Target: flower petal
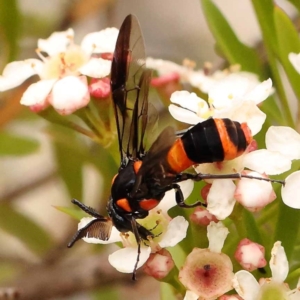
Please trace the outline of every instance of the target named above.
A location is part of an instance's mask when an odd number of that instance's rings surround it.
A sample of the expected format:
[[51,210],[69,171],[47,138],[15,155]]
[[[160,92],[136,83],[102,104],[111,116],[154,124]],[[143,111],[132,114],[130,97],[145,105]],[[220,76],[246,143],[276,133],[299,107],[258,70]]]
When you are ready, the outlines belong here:
[[[125,273],[129,273],[133,272],[134,267],[137,260],[137,247],[127,247],[116,251],[110,255],[109,255],[108,259],[110,264],[116,269],[120,272]],[[151,252],[151,248],[149,247],[141,247],[141,251],[137,269],[141,267],[147,260],[149,257]]]
[[272,273],[272,280],[277,281],[275,282],[283,283],[287,276],[289,271],[289,267],[288,262],[284,248],[281,246],[281,242],[277,241],[278,242],[275,242],[273,247],[271,251],[271,255],[270,266]]
[[94,78],[102,78],[108,76],[110,73],[111,65],[111,61],[100,58],[91,58],[88,62],[79,69],[79,72],[84,75]]
[[224,226],[222,222],[220,222],[216,223],[212,221],[208,226],[207,229],[207,234],[209,242],[209,246],[208,248],[212,251],[217,253],[221,253],[225,240],[229,232],[229,230]]
[[51,90],[56,81],[56,79],[52,79],[50,80],[41,80],[35,83],[30,85],[24,93],[20,101],[21,104],[26,106],[43,105],[44,105]]
[[233,281],[233,285],[238,294],[244,299],[247,300],[256,300],[259,293],[260,286],[253,275],[247,271],[242,270],[235,273]]
[[67,115],[72,113],[77,110],[87,105],[90,100],[87,82],[85,77],[68,76],[63,78],[56,82],[52,90],[52,93],[49,101],[58,112],[63,115]]
[[[209,174],[230,174],[238,172],[241,172],[244,168],[243,163],[243,159],[244,155],[243,155],[231,160],[221,161],[223,162],[209,163],[200,164],[194,169],[198,172],[196,173]],[[214,181],[212,180],[204,180],[207,182],[211,183]]]
[[300,74],[300,53],[296,54],[297,53],[289,53],[288,57],[291,63],[298,73]]
[[187,290],[185,296],[183,300],[198,300],[199,296],[195,293],[191,291]]
[[98,53],[113,53],[115,49],[116,41],[118,36],[119,30],[115,28],[107,28],[105,29],[100,31],[87,34],[83,39],[81,43],[81,47],[87,54]]
[[209,110],[207,102],[202,99],[195,94],[196,93],[192,93],[182,90],[184,91],[177,91],[172,94],[170,99],[172,103],[178,104],[182,107],[187,109],[196,113],[200,110],[198,109],[204,109]]
[[269,79],[264,81],[258,85],[250,92],[245,96],[244,100],[250,100],[254,102],[255,104],[259,104],[260,103],[269,97],[274,91],[274,90],[272,87],[272,81],[269,77]]
[[184,66],[180,65],[177,64],[171,61],[159,59],[155,59],[147,56],[146,60],[146,64],[147,68],[156,70],[159,76],[162,76],[167,75],[171,73],[176,73],[180,75],[181,79],[181,81],[185,82],[190,72],[190,69]]
[[[174,189],[166,192],[164,197],[156,208],[156,210],[161,210],[165,213],[171,208],[177,205],[175,196],[175,192]],[[194,182],[191,180],[185,180],[187,181],[180,182],[179,185],[183,194],[184,198],[184,199],[188,198],[192,191],[194,187]]]
[[283,202],[288,206],[292,208],[299,209],[300,209],[300,191],[299,187],[300,177],[300,171],[298,171],[291,174],[286,178],[285,183],[286,181],[285,186],[282,187],[281,192]]
[[17,61],[7,64],[3,71],[3,75],[1,76],[0,77],[0,91],[4,91],[15,87],[21,84],[27,79],[32,76],[38,74],[40,74],[43,67],[43,62],[37,59],[26,59],[28,60],[21,61]]
[[259,84],[258,78],[256,74],[245,72],[239,72],[237,73],[233,73],[218,81],[212,87],[209,92],[209,101],[216,109],[220,109],[232,106],[234,100],[241,99]]
[[272,151],[276,151],[282,154],[287,158],[292,159],[290,160],[296,159],[300,159],[300,135],[293,129],[289,127],[281,126],[270,126],[266,134],[266,146],[268,150]]
[[210,213],[214,215],[220,220],[222,220],[229,216],[233,209],[235,202],[234,196],[234,192],[236,188],[235,184],[229,179],[219,179],[214,180],[210,189],[207,199],[207,209]]
[[162,248],[169,247],[173,247],[186,237],[188,225],[189,225],[188,221],[183,217],[181,216],[177,216],[169,222],[167,230],[163,236],[162,240],[159,243],[160,247]]
[[39,39],[38,42],[38,46],[39,50],[48,53],[49,57],[59,53],[64,52],[65,52],[68,46],[73,40],[74,36],[74,32],[73,29],[69,28],[68,30],[59,32],[55,32],[51,34],[49,38],[45,39]]
[[267,149],[261,149],[245,154],[243,163],[245,167],[255,171],[259,173],[264,173],[270,175],[277,175],[289,170],[291,167],[291,161],[280,153],[266,150]]
[[193,125],[197,124],[200,122],[204,121],[205,120],[201,118],[196,115],[195,113],[182,108],[172,104],[168,107],[170,113],[174,119],[178,120],[178,121]]
[[215,110],[214,117],[224,118],[224,117],[232,119],[233,121],[237,121],[241,123],[246,122],[250,129],[253,136],[258,133],[261,129],[264,122],[266,118],[266,114],[261,111],[257,106],[254,101],[236,101],[233,105],[225,109],[219,110]]

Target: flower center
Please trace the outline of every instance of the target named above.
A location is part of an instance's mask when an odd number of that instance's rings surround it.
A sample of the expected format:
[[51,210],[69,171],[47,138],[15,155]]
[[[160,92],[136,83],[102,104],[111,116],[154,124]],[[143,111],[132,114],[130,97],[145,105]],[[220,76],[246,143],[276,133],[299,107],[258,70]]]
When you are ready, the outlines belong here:
[[44,70],[42,76],[44,79],[48,79],[61,78],[66,76],[75,75],[79,75],[78,69],[88,61],[88,57],[86,55],[81,49],[81,48],[74,45],[69,49],[65,52],[60,53],[56,55],[47,57],[45,60]]
[[[151,243],[146,242],[145,240],[145,244],[155,247],[156,244],[160,242],[165,232],[166,232],[169,221],[161,212],[160,210],[154,210],[150,211],[149,216],[143,219],[138,219],[137,222],[148,230],[153,233],[154,237],[155,238],[151,239]],[[136,241],[134,235],[130,232],[128,235],[127,241],[132,245],[136,245]]]

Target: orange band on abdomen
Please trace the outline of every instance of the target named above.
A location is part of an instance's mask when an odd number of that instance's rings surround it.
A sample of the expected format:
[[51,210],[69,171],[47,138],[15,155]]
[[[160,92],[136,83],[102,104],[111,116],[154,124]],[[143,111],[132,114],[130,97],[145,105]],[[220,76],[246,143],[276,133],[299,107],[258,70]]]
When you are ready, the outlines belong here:
[[195,162],[191,161],[188,157],[185,150],[181,139],[177,139],[171,148],[168,153],[167,158],[168,163],[172,170],[178,173],[179,173],[185,170],[191,166],[195,164]]
[[224,123],[223,119],[214,119],[217,129],[217,130],[219,133],[220,138],[222,145],[224,153],[224,160],[230,160],[236,158],[238,155],[238,150],[237,145],[234,144],[228,134],[228,132]]

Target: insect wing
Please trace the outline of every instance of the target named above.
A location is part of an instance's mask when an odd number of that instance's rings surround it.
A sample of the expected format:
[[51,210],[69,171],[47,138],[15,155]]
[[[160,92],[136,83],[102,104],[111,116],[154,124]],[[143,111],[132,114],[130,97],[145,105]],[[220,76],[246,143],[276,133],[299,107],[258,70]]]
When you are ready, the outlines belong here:
[[94,238],[106,241],[108,240],[111,234],[112,226],[112,222],[110,219],[102,217],[104,218],[100,219],[94,219],[82,228],[77,231],[68,245],[69,248],[73,246],[77,240],[87,237],[90,238]]
[[164,175],[164,166],[162,165],[166,160],[167,155],[170,149],[174,143],[176,139],[176,135],[175,131],[173,127],[169,126],[164,129],[157,138],[150,148],[145,157],[143,161],[142,165],[137,174],[135,185],[131,193],[132,198],[137,191],[141,183],[143,177],[153,177],[159,180],[163,180]]
[[150,77],[150,73],[146,71],[145,62],[145,48],[140,26],[135,16],[129,14],[124,21],[120,29],[113,58],[111,72],[111,85],[115,114],[121,159],[121,167],[125,165],[127,157],[137,157],[141,148],[143,132],[146,126],[145,115],[147,115],[148,88]]

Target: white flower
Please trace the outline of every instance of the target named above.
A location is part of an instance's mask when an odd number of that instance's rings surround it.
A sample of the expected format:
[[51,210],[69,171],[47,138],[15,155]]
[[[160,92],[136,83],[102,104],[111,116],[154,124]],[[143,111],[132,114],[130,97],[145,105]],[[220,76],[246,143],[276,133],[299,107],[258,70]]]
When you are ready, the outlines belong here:
[[[252,170],[257,173],[247,173],[250,175],[260,177],[267,177],[264,175],[277,175],[287,171],[291,168],[292,159],[300,159],[300,135],[295,131],[289,127],[277,126],[271,126],[266,133],[266,145],[267,149],[262,149],[244,153],[243,155],[232,160],[216,163],[212,163],[200,164],[195,168],[198,173],[209,174],[229,174],[238,172],[242,172],[246,168]],[[226,218],[232,211],[236,200],[238,201],[250,211],[257,211],[275,199],[275,195],[271,183],[264,181],[244,178],[238,181],[237,186],[230,180],[212,180],[212,185],[208,194],[207,200],[208,204],[207,208],[210,213],[214,215],[220,220]],[[285,204],[294,208],[300,208],[300,194],[299,190],[300,172],[296,172],[286,178],[286,184],[282,188],[282,198]],[[222,194],[218,193],[222,189]]]
[[[50,104],[61,114],[70,114],[76,110],[87,105],[89,101],[89,94],[85,92],[88,90],[87,81],[81,79],[76,81],[76,77],[82,75],[94,78],[102,78],[108,76],[110,72],[111,62],[100,57],[92,57],[93,54],[110,53],[114,51],[118,30],[114,28],[109,28],[102,31],[86,35],[80,46],[73,43],[74,32],[71,28],[66,31],[53,33],[48,39],[39,39],[37,53],[41,59],[30,59],[10,63],[6,66],[0,79],[0,91],[4,91],[15,87],[21,84],[31,76],[36,75],[40,76],[40,81],[29,86],[25,92],[21,100],[21,104],[29,106],[36,111],[42,110]],[[48,56],[41,55],[45,52]]]
[[232,263],[229,257],[225,254],[221,252],[224,242],[228,233],[228,229],[220,222],[219,223],[211,222],[208,228],[209,249],[204,249],[194,248],[192,252],[188,255],[184,264],[179,273],[179,279],[187,289],[187,291],[184,300],[201,299],[206,299],[210,300],[215,299],[232,289],[233,269]]
[[271,254],[270,266],[272,274],[272,277],[267,279],[263,279],[258,283],[252,274],[247,271],[242,270],[237,272],[234,276],[233,285],[236,290],[241,297],[246,300],[261,300],[266,299],[267,295],[270,297],[267,299],[272,299],[272,295],[278,297],[278,299],[290,299],[288,295],[290,292],[284,282],[288,273],[288,263],[286,255],[284,249],[281,245],[281,242],[276,242],[273,247]]
[[296,54],[297,53],[289,53],[288,57],[291,63],[298,73],[300,74],[300,53]]
[[[155,236],[150,242],[144,241],[148,246],[141,244],[141,253],[139,262],[137,268],[139,268],[145,264],[151,253],[154,253],[163,248],[176,246],[175,245],[185,238],[188,226],[188,222],[182,216],[178,216],[172,219],[167,215],[167,210],[176,205],[175,196],[175,192],[172,190],[167,192],[160,204],[149,212],[149,216],[144,219],[136,219],[139,224],[152,231]],[[137,257],[137,243],[134,234],[131,232],[126,233],[126,236],[123,235],[113,226],[110,238],[106,241],[94,238],[83,238],[84,242],[93,243],[106,244],[122,241],[124,248],[120,249],[109,255],[109,261],[111,265],[119,271],[125,273],[132,273]],[[184,198],[187,198],[192,190],[193,184],[194,183],[190,180],[180,183]],[[78,226],[78,230],[82,228],[90,222],[94,218],[83,218]]]
[[147,68],[157,71],[159,77],[168,75],[172,73],[175,73],[179,75],[182,82],[187,82],[188,80],[189,75],[191,71],[191,68],[187,67],[188,66],[179,65],[171,61],[159,59],[156,59],[150,57],[146,58],[146,64]]
[[273,92],[271,78],[259,84],[256,78],[255,83],[249,79],[255,76],[253,74],[245,76],[242,71],[241,74],[235,73],[228,76],[212,85],[208,92],[209,100],[209,107],[206,101],[197,96],[186,91],[176,92],[171,95],[171,102],[178,105],[170,105],[169,110],[173,117],[179,121],[194,125],[210,117],[221,118],[228,118],[241,123],[246,122],[251,130],[253,135],[257,134],[260,130],[265,120],[266,116],[256,105],[263,101]]

